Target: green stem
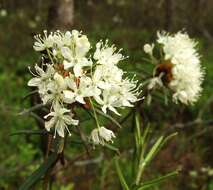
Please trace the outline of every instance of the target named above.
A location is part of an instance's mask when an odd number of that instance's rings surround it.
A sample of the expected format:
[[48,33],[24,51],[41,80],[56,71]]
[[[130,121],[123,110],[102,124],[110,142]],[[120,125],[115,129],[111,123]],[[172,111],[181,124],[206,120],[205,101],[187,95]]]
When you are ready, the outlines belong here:
[[50,51],[51,50],[47,49],[47,53],[49,58],[50,58],[52,64],[54,64],[54,62],[50,53]]
[[100,127],[97,116],[93,103],[90,97],[89,100],[93,110],[95,121],[98,128],[100,128]]
[[150,55],[151,63],[155,65],[159,64],[158,63],[157,59],[151,54]]
[[136,185],[139,185],[141,177],[143,173],[144,169],[146,165],[144,161],[144,148],[142,148],[140,156],[139,165],[139,167],[136,178]]

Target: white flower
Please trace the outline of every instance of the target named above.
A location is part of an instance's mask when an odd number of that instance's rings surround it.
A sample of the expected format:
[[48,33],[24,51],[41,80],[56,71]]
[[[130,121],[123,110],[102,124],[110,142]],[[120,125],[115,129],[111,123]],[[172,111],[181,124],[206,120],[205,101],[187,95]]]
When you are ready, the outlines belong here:
[[102,110],[105,114],[107,113],[107,109],[108,109],[116,114],[120,116],[120,115],[115,108],[116,107],[121,107],[120,103],[119,99],[120,100],[117,92],[113,92],[113,90],[103,90],[102,95],[102,99],[100,96],[96,96],[94,97],[97,103],[101,105],[102,106]]
[[51,33],[52,38],[53,42],[53,46],[54,50],[58,53],[60,53],[59,50],[62,47],[67,44],[70,45],[71,41],[70,31],[69,33],[69,31],[65,33],[63,33],[58,30],[55,32]]
[[67,85],[64,79],[60,74],[56,73],[55,74],[52,80],[47,84],[46,88],[46,92],[42,94],[41,93],[41,98],[44,104],[46,104],[48,102],[52,102],[53,106],[55,104],[62,103],[64,100],[64,96],[63,92],[67,87]]
[[192,104],[197,101],[202,89],[201,85],[204,77],[204,72],[200,64],[200,57],[198,53],[196,48],[197,42],[191,39],[187,34],[183,32],[179,32],[173,35],[163,32],[158,32],[158,38],[157,42],[161,44],[163,49],[164,55],[164,60],[168,62],[173,65],[171,70],[171,74],[172,78],[168,85],[173,91],[173,100],[176,102],[180,101],[185,104]]
[[75,53],[77,57],[84,57],[86,55],[90,48],[90,44],[88,39],[86,35],[83,35],[76,30],[73,30],[72,33],[74,41],[75,47]]
[[120,49],[117,53],[116,51],[116,47],[114,45],[110,47],[109,48],[107,40],[105,44],[101,41],[96,44],[96,50],[93,57],[95,58],[93,59],[97,60],[98,65],[99,64],[105,65],[109,65],[108,66],[117,64],[120,61],[124,59],[124,56],[120,53],[118,52],[122,51]]
[[46,64],[48,65],[46,65],[46,69],[44,72],[43,68],[42,68],[37,65],[35,65],[35,73],[31,70],[30,70],[33,76],[34,76],[33,78],[29,80],[28,85],[29,86],[38,87],[38,90],[40,94],[42,94],[46,92],[47,86],[51,80],[55,73],[55,68],[54,70],[53,65]]
[[99,88],[104,89],[108,89],[115,84],[117,84],[121,82],[122,81],[123,71],[116,66],[112,65],[113,66],[101,65],[97,65],[93,75],[93,81]]
[[188,35],[188,34],[181,32],[179,32],[173,35],[169,35],[168,33],[162,32],[158,32],[158,37],[157,42],[163,45],[163,49],[165,56],[165,60],[166,60],[170,59],[173,64],[186,63],[192,62],[199,63],[199,56],[196,49],[197,42],[191,39]]
[[140,87],[142,86],[140,84],[138,87],[138,81],[133,79],[129,80],[130,79],[124,79],[120,85],[120,93],[119,91],[120,96],[121,106],[126,107],[133,107],[133,103],[134,103],[140,100],[139,98],[138,98],[141,93]]
[[36,37],[34,37],[36,41],[34,43],[33,47],[35,51],[42,51],[49,48],[53,47],[54,41],[54,37],[53,39],[52,33],[48,35],[46,29],[44,32],[44,37],[42,38],[40,34],[35,36]]
[[202,90],[201,83],[202,85],[203,77],[204,73],[203,72],[200,65],[198,64],[188,63],[190,64],[179,64],[175,66],[172,70],[173,76],[173,80],[169,83],[169,87],[174,91],[173,98],[175,102],[178,102],[178,100],[183,103],[186,104],[192,104],[197,101],[199,97]]
[[78,82],[76,81],[74,76],[70,75],[69,77],[66,77],[66,81],[67,85],[69,88],[69,90],[65,90],[63,91],[64,95],[64,101],[67,103],[80,102],[78,103],[85,104],[86,102],[84,100],[85,97],[89,97],[93,96],[92,86],[92,82],[91,78],[84,76],[83,76],[80,78],[79,78]]
[[106,128],[102,126],[102,127],[97,128],[92,131],[91,134],[91,139],[96,146],[98,144],[105,145],[106,142],[113,142],[112,138],[115,138],[115,134],[111,130],[107,129]]
[[[61,45],[66,46],[70,46],[72,42],[72,33],[70,31],[66,31],[63,35],[62,33],[60,34],[61,38],[61,42],[58,41],[57,45],[59,48],[63,46]],[[60,40],[60,38],[57,39]]]
[[72,42],[72,35],[70,31],[68,31],[64,33],[63,33],[58,30],[56,32],[52,33],[50,34],[52,34],[52,38],[54,43],[54,48],[58,50],[57,53],[61,52],[59,50],[64,46],[71,46]]
[[63,61],[64,67],[66,70],[70,68],[73,68],[74,73],[76,77],[82,76],[83,75],[83,71],[82,68],[86,66],[91,66],[92,62],[85,57],[90,48],[90,44],[87,37],[85,35],[81,35],[78,31],[74,30],[73,29],[71,36],[71,42],[70,46],[64,46],[60,49],[61,53],[65,60]]
[[72,53],[71,53],[69,48],[65,47],[64,46],[61,50],[62,55],[64,56],[65,60],[63,61],[64,69],[67,70],[71,68],[73,68],[73,71],[76,77],[82,76],[83,74],[83,70],[82,68],[86,66],[91,66],[92,64],[91,60],[89,60],[85,57],[77,57],[72,55]]
[[104,113],[106,113],[108,109],[118,115],[121,115],[117,112],[116,108],[128,107],[132,107],[133,106],[132,102],[133,103],[139,100],[138,97],[141,92],[140,93],[139,87],[141,86],[137,87],[137,81],[125,79],[124,78],[121,82],[113,85],[109,88],[103,90],[101,95],[99,96],[94,96],[94,98],[97,102],[97,103],[101,105],[101,108]]
[[154,44],[149,45],[151,44],[145,44],[144,47],[144,52],[151,55],[153,54]]
[[109,47],[106,41],[104,45],[102,41],[96,44],[96,51],[94,54],[94,59],[97,60],[97,65],[94,71],[92,79],[94,84],[100,89],[102,90],[102,94],[94,96],[94,98],[98,104],[100,104],[103,112],[106,113],[108,109],[118,115],[120,115],[116,109],[116,108],[129,107],[133,107],[132,103],[138,101],[138,97],[140,92],[136,85],[137,81],[125,79],[123,79],[123,74],[124,74],[123,70],[117,67],[118,62],[124,59],[124,57],[120,52],[116,53],[116,48],[113,46]]
[[53,108],[54,111],[51,112],[43,118],[48,119],[46,118],[50,117],[52,118],[50,120],[45,122],[45,127],[47,131],[50,131],[51,128],[55,127],[54,138],[56,137],[56,131],[60,137],[64,137],[65,135],[64,130],[66,129],[68,132],[70,136],[71,134],[67,126],[68,125],[78,125],[79,121],[72,118],[71,113],[70,115],[70,110],[67,109],[62,107],[58,104],[55,104]]
[[82,35],[81,33],[76,30],[74,30],[71,32],[68,31],[64,33],[57,31],[53,33],[47,34],[47,31],[44,31],[44,36],[38,35],[35,36],[35,40],[36,40],[33,47],[37,51],[42,51],[46,49],[50,50],[55,59],[59,58],[61,62],[61,60],[62,56],[64,58],[62,61],[64,65],[64,69],[67,70],[73,67],[73,71],[76,77],[82,76],[83,74],[83,67],[92,65],[92,61],[85,57],[90,48],[90,43],[86,35]]

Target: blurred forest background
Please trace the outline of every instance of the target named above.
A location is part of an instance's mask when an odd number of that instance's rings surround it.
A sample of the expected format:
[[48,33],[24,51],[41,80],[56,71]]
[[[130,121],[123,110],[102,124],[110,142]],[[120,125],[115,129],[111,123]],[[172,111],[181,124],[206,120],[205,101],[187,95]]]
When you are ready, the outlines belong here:
[[[163,130],[179,131],[179,136],[166,146],[154,161],[147,175],[154,173],[163,173],[181,166],[182,171],[179,176],[163,184],[158,189],[162,188],[166,190],[213,190],[213,114],[213,4],[212,0],[111,0],[4,0],[0,0],[0,122],[0,190],[16,190],[28,175],[37,168],[42,161],[43,157],[40,146],[41,142],[39,136],[11,135],[19,130],[28,129],[37,129],[35,118],[27,116],[19,116],[18,112],[31,105],[30,99],[23,99],[24,96],[30,92],[27,82],[30,77],[27,67],[34,64],[38,58],[38,54],[34,52],[32,47],[34,35],[46,29],[50,30],[55,29],[77,29],[88,35],[88,39],[96,40],[108,38],[111,43],[115,43],[117,47],[123,47],[125,55],[129,55],[128,64],[121,66],[140,75],[149,71],[149,66],[143,62],[143,45],[155,39],[157,30],[165,30],[173,32],[184,29],[189,32],[190,36],[198,39],[202,62],[206,70],[206,76],[203,86],[204,90],[199,102],[192,106],[177,105],[170,102],[172,106],[165,105],[163,101],[155,100],[153,106],[144,105],[141,109],[141,114],[145,120],[150,122],[154,132],[159,133]],[[96,152],[92,158],[98,158],[88,165],[79,161],[87,158],[74,159],[76,155],[82,154],[84,147],[69,143],[65,154],[70,163],[63,171],[59,169],[53,189],[68,190],[89,190],[93,189],[110,190],[117,190],[119,181],[114,171],[110,169],[111,161],[111,152],[104,150],[104,156]],[[128,149],[134,141],[131,134],[131,117],[119,132],[115,145],[122,151]],[[131,169],[127,167],[125,171],[126,179],[130,175]],[[124,165],[129,161],[124,157],[122,161]]]

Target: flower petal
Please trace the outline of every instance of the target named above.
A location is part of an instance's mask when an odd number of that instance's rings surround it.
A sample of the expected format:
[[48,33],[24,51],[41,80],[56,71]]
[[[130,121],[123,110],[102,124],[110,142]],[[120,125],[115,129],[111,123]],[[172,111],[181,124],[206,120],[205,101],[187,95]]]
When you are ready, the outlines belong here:
[[31,79],[28,81],[28,86],[39,86],[41,83],[41,79],[37,77],[35,77]]

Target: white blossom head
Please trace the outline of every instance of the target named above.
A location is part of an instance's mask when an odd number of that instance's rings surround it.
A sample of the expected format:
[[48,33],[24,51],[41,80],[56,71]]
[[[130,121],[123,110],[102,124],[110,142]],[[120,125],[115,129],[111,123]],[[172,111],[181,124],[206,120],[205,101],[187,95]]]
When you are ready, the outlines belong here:
[[158,32],[157,35],[158,36],[157,43],[160,44],[163,52],[163,57],[159,58],[161,59],[155,69],[154,78],[158,80],[151,80],[149,87],[153,87],[153,85],[159,85],[159,78],[164,85],[172,90],[173,94],[173,99],[175,103],[180,102],[184,104],[192,104],[197,101],[203,88],[201,87],[204,75],[204,72],[201,66],[200,61],[200,57],[197,50],[197,42],[189,37],[189,35],[185,32],[181,31],[173,35],[165,32]]
[[[44,57],[41,67],[35,66],[35,73],[31,73],[35,76],[28,83],[29,86],[33,86],[38,88],[38,92],[43,103],[51,106],[50,113],[46,117],[51,117],[51,119],[45,123],[46,129],[50,131],[50,128],[55,127],[55,134],[58,133],[60,137],[64,137],[64,131],[70,123],[74,125],[78,122],[72,118],[71,109],[77,106],[82,107],[89,107],[86,109],[91,109],[91,102],[95,103],[94,110],[101,107],[101,110],[105,113],[111,111],[118,115],[121,115],[117,109],[127,107],[131,107],[139,100],[140,90],[137,84],[137,80],[131,79],[124,77],[125,72],[117,64],[125,58],[121,53],[121,49],[118,51],[115,45],[109,46],[107,39],[104,44],[101,40],[96,44],[96,48],[90,51],[91,46],[87,36],[76,30],[71,31],[63,32],[58,31],[50,33],[44,32],[44,36],[38,35],[35,38],[34,49],[41,52]],[[92,133],[92,137],[102,143],[105,142],[110,142],[115,136],[113,132],[103,127],[100,127]]]

